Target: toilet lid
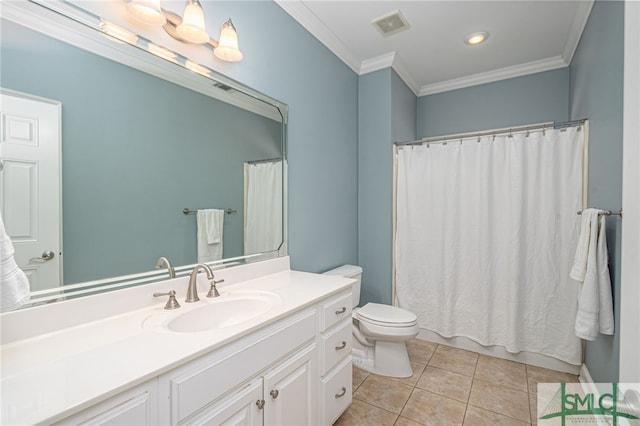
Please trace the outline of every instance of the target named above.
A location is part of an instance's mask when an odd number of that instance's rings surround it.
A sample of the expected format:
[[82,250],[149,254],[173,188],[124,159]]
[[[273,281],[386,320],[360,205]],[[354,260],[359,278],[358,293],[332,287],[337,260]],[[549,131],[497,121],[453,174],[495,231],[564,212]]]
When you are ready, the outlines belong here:
[[417,316],[413,313],[406,310],[388,305],[373,303],[367,303],[365,306],[357,310],[357,314],[364,319],[368,319],[376,322],[394,324],[414,324],[417,320]]

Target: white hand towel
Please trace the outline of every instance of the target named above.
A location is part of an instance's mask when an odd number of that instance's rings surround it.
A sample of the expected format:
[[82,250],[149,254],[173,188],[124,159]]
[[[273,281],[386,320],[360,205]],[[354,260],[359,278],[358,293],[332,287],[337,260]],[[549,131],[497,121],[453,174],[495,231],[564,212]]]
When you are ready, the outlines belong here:
[[17,309],[26,303],[29,299],[30,295],[29,282],[25,274],[17,265],[14,258],[14,247],[10,238],[6,233],[2,217],[0,217],[0,313]]
[[222,259],[223,251],[223,242],[224,210],[211,209],[197,210],[197,240],[198,262],[201,263]]
[[576,317],[575,332],[578,337],[587,340],[595,340],[599,332],[605,334],[614,334],[613,309],[606,242],[605,216],[599,216],[600,209],[586,209],[582,214],[581,234],[579,240],[574,263],[570,274],[571,278],[582,282],[578,303],[578,311]]

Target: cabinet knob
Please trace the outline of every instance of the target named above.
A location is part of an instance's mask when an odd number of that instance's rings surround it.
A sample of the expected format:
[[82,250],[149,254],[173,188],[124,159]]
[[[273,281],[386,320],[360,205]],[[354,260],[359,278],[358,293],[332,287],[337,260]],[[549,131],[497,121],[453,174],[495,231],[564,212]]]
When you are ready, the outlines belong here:
[[342,344],[338,346],[335,347],[336,352],[337,351],[343,349],[347,346],[347,342],[346,341],[342,341]]
[[273,399],[276,399],[279,395],[279,391],[275,389],[270,391],[270,394]]
[[263,409],[264,405],[265,405],[265,401],[263,400],[257,400],[256,403],[257,408],[259,409]]
[[338,315],[339,315],[346,312],[347,308],[345,307],[343,307],[339,310],[335,311],[335,314]]
[[341,392],[342,393],[336,394],[335,393],[335,398],[337,399],[343,397],[346,393],[346,387],[342,387]]

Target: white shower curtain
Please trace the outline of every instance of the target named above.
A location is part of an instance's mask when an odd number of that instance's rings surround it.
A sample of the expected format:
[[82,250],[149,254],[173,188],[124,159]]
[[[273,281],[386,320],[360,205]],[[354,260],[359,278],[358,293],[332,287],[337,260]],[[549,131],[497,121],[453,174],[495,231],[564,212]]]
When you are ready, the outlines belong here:
[[283,240],[282,229],[282,190],[283,186],[282,175],[282,161],[274,161],[258,163],[245,163],[244,167],[245,183],[245,210],[244,233],[244,255],[273,251],[278,249]]
[[576,213],[582,205],[582,164],[584,137],[582,128],[573,127],[568,129],[499,136],[437,144],[399,147],[397,168],[396,298],[400,306],[417,313],[420,327],[447,337],[464,336],[484,345],[501,345],[511,352],[526,351],[540,353],[577,365],[581,363],[580,340],[573,334],[579,288],[569,275],[578,236],[579,217]]

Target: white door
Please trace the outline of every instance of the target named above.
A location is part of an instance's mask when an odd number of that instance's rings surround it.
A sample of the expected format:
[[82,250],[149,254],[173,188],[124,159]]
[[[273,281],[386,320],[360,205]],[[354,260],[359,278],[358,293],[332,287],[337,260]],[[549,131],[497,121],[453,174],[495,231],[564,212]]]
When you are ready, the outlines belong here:
[[31,292],[61,286],[61,257],[60,128],[61,106],[59,102],[44,100],[1,89],[0,94],[0,159],[2,170],[0,174],[0,209],[7,233],[11,238],[16,251],[15,258],[18,265],[28,276]]
[[317,346],[314,344],[299,352],[291,358],[278,366],[272,371],[264,376],[264,425],[269,426],[292,426],[317,424],[315,407],[318,403],[315,392],[317,382],[313,378],[317,376],[315,355]]
[[209,409],[205,410],[202,414],[186,422],[187,425],[216,426],[257,426],[263,424],[263,419],[262,408],[264,404],[263,397],[263,382],[261,377],[251,382],[242,389],[219,402],[215,404]]

